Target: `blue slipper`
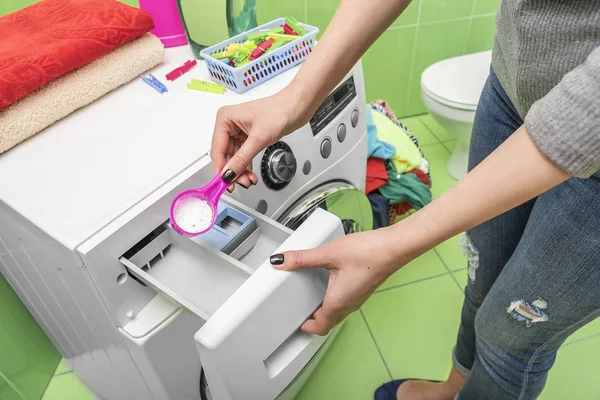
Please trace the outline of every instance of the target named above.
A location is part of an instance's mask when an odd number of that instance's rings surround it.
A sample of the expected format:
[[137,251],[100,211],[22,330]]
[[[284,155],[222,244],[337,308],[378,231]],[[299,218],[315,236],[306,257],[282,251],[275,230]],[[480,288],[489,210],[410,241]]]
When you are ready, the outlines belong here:
[[[396,396],[399,386],[406,381],[413,380],[417,379],[398,379],[400,380],[395,380],[384,384],[377,389],[374,394],[374,400],[396,400],[397,398]],[[434,381],[426,380],[432,382],[441,382],[439,381]]]

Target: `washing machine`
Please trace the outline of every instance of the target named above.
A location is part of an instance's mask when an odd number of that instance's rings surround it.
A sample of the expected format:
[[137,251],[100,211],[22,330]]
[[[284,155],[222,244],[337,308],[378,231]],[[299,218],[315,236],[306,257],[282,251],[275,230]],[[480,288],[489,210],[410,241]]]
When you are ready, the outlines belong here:
[[[222,207],[230,211],[229,225],[220,226],[225,232],[243,231],[232,216],[242,215],[253,224],[227,252],[199,238],[184,238],[175,233],[168,223],[170,202],[181,191],[205,185],[214,175],[208,154],[217,108],[259,98],[278,92],[293,79],[297,69],[289,70],[241,96],[230,92],[223,96],[187,90],[184,79],[169,83],[169,92],[159,96],[140,81],[134,81],[73,114],[0,157],[0,270],[69,364],[96,393],[106,400],[261,400],[293,398],[317,366],[339,329],[324,337],[306,334],[298,328],[322,303],[329,275],[323,268],[291,272],[274,270],[268,257],[276,252],[317,247],[349,233],[371,229],[372,215],[364,190],[367,148],[364,84],[360,62],[325,100],[310,122],[256,156],[253,167],[259,177],[258,185],[222,198]],[[158,77],[178,66],[191,56],[188,48],[168,49],[164,63],[152,72]],[[200,63],[195,77],[210,79]]]
[[372,212],[368,199],[364,193],[366,177],[367,146],[364,85],[361,68],[359,64],[325,100],[315,113],[310,123],[268,148],[256,157],[253,163],[253,170],[259,178],[258,184],[248,189],[238,188],[235,197],[244,204],[292,229],[298,228],[315,209],[320,208],[333,213],[341,219],[346,233],[365,231],[372,229]]

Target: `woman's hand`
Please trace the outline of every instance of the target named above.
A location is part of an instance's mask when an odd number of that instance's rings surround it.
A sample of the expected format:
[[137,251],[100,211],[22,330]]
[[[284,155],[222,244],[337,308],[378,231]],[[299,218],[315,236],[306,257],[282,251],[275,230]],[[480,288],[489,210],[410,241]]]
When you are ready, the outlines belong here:
[[210,156],[216,173],[223,172],[223,179],[229,182],[237,181],[240,185],[247,187],[258,182],[257,176],[252,172],[252,160],[261,151],[301,126],[305,122],[299,107],[295,105],[293,99],[298,97],[290,95],[286,100],[286,93],[281,92],[276,95],[253,101],[236,105],[223,107],[219,110],[214,131]]
[[301,251],[291,251],[271,256],[271,262],[275,268],[290,271],[301,269],[324,267],[329,271],[329,281],[327,291],[321,307],[302,325],[301,329],[309,333],[320,335],[326,335],[334,327],[341,322],[351,313],[357,310],[382,283],[398,268],[410,261],[411,257],[407,254],[403,256],[399,256],[397,251],[393,250],[393,245],[400,246],[399,240],[394,240],[387,228],[373,231],[353,234],[341,238],[331,243],[314,249]]

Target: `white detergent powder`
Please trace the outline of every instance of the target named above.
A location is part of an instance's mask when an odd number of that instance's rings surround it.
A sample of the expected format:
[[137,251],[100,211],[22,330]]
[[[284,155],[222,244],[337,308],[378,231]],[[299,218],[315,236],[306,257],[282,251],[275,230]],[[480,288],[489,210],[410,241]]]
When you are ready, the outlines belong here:
[[211,225],[213,214],[212,209],[206,201],[196,198],[190,198],[181,201],[177,206],[174,213],[174,218],[178,226],[187,232],[194,233],[204,231]]

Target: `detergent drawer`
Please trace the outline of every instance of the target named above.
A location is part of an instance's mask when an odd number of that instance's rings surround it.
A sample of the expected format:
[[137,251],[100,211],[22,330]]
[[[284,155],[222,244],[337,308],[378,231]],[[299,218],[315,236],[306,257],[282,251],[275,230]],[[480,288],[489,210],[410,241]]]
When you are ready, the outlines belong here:
[[[168,221],[164,222],[118,259],[127,270],[129,275],[141,284],[149,287],[205,320],[209,319],[219,308],[282,243],[292,235],[292,231],[273,220],[259,214],[232,199],[223,198],[222,202],[231,208],[252,216],[254,228],[230,255],[203,241],[201,236],[190,238],[182,237],[173,230]],[[239,248],[244,248],[244,251],[237,252]]]

